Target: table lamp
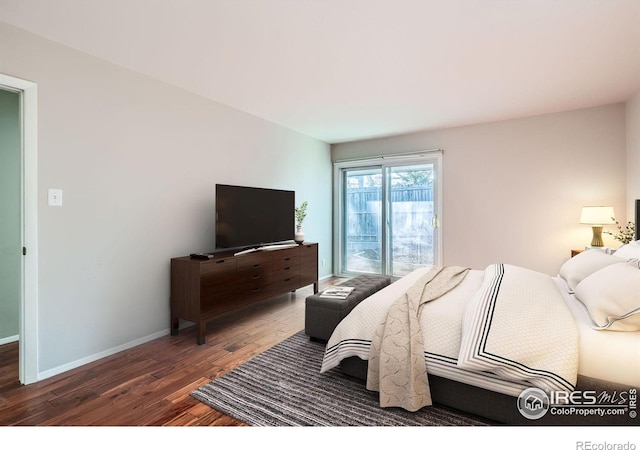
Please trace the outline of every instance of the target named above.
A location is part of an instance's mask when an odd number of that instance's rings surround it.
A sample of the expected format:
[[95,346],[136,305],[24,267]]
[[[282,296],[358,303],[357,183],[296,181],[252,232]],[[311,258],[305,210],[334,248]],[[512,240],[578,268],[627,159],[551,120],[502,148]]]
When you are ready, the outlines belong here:
[[614,216],[615,218],[613,207],[607,206],[586,206],[582,208],[580,224],[592,225],[593,235],[591,243],[591,247],[603,247],[602,234],[603,225],[615,224]]

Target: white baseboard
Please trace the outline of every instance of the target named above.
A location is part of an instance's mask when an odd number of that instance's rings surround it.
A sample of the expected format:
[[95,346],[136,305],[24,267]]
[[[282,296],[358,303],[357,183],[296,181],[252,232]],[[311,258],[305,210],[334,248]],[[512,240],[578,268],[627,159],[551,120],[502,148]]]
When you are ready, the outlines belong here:
[[[38,377],[37,382],[68,371],[109,356],[114,354],[148,342],[163,336],[170,334],[170,329],[165,329],[165,330],[146,336],[124,344],[87,357],[38,373]],[[333,277],[333,274],[329,274],[319,279],[319,281]]]
[[170,334],[170,329],[166,329],[152,334],[104,351],[54,368],[38,373],[38,381],[40,381],[68,371],[109,356],[145,343],[166,335]]
[[0,341],[0,345],[8,344],[14,342],[19,341],[19,335],[14,335],[16,336],[10,336],[5,338],[1,338]]

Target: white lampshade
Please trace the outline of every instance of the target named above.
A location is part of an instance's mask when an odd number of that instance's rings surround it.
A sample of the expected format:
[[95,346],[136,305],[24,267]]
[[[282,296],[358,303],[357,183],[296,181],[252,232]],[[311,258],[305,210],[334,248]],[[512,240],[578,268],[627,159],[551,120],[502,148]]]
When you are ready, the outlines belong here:
[[613,217],[615,217],[613,207],[607,206],[586,206],[582,208],[582,211],[580,220],[580,224],[585,224],[598,226],[614,224],[615,222]]

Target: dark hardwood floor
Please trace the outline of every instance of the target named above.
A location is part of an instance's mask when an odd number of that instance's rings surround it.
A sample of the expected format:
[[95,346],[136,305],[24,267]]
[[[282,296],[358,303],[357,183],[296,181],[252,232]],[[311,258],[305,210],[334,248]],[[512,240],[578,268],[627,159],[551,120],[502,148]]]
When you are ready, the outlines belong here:
[[[227,372],[304,328],[304,299],[313,292],[310,286],[209,322],[205,345],[196,345],[195,327],[186,328],[176,336],[166,336],[42,381],[24,386],[18,382],[18,343],[0,346],[0,425],[57,425],[166,426],[242,426],[243,424],[208,407],[188,396],[192,390]],[[337,277],[320,282],[320,289],[340,281]]]

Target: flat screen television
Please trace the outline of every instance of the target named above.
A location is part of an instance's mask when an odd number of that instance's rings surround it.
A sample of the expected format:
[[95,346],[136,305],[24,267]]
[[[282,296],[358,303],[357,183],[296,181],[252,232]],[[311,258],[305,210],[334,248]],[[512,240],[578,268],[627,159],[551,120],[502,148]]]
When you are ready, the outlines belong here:
[[220,184],[216,184],[216,201],[215,205],[216,215],[216,249],[235,248],[258,246],[294,240],[295,202],[295,191]]

